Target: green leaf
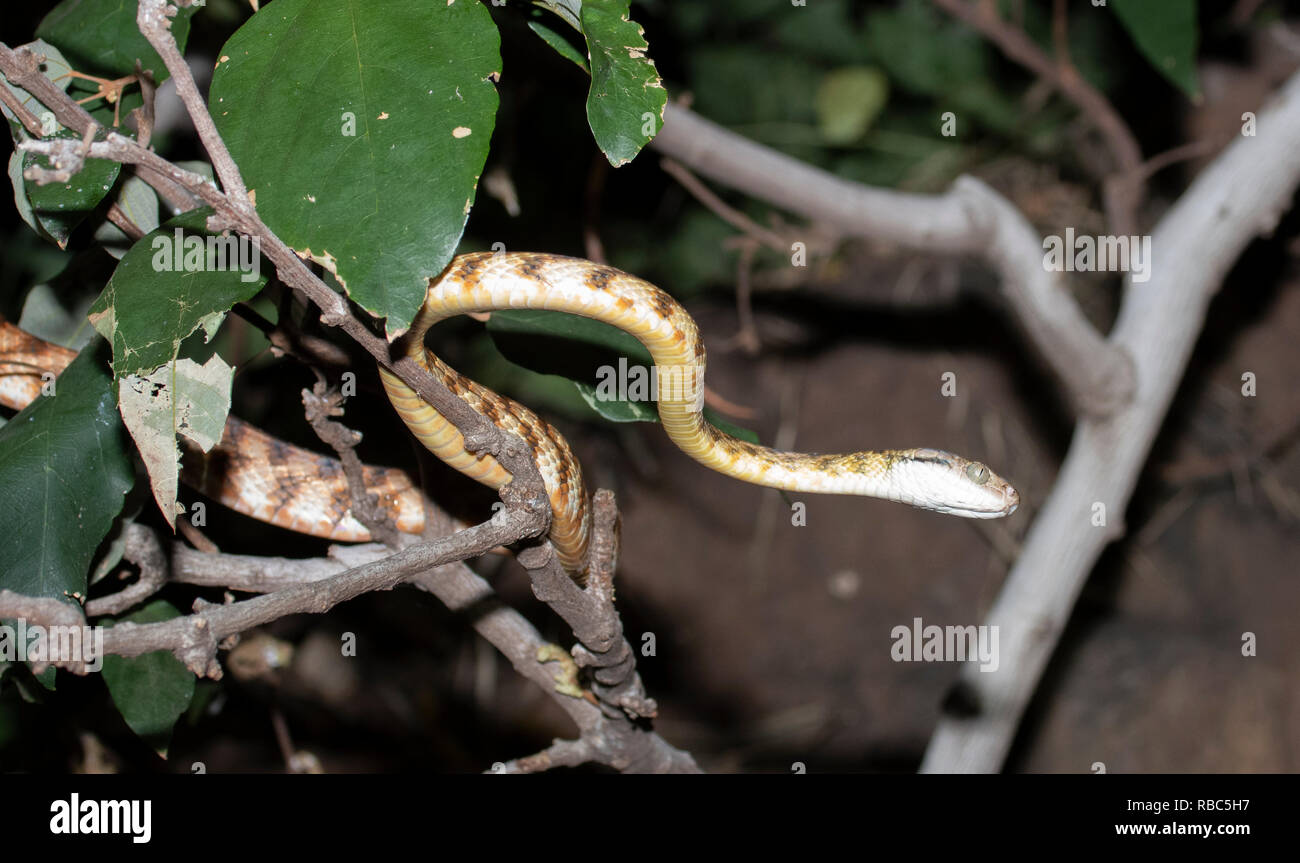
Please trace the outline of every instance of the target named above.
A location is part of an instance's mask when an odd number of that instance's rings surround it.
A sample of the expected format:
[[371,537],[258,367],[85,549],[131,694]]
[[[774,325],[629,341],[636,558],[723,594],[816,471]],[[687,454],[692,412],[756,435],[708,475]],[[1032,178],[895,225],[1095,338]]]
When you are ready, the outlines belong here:
[[581,31],[581,8],[584,0],[533,0],[538,5],[547,8],[576,30]]
[[[134,657],[106,656],[103,661],[102,676],[114,702],[129,727],[165,757],[176,720],[187,710],[195,691],[195,676],[168,651],[157,651]],[[157,600],[118,620],[139,624],[158,623],[177,617],[179,612],[165,601]]]
[[[109,192],[120,171],[120,165],[106,160],[88,159],[83,170],[65,184],[50,184],[39,186],[22,178],[22,170],[34,164],[51,167],[47,158],[19,152],[16,148],[9,161],[9,176],[14,188],[15,203],[22,219],[41,235],[65,249],[71,231],[90,213]],[[44,75],[66,90],[73,81],[67,74],[71,67],[58,49],[42,40],[37,40],[28,46],[36,55],[44,57],[42,68]],[[45,124],[45,136],[79,140],[81,136],[75,135],[57,123],[47,109],[26,91],[0,78],[0,84],[9,90]],[[7,107],[0,107],[9,124],[11,136],[15,143],[28,137]]]
[[588,422],[598,419],[579,394],[570,380],[560,376],[540,374],[508,360],[496,346],[488,332],[479,331],[475,336],[468,336],[458,343],[461,348],[460,367],[473,379],[497,392],[517,395],[525,401],[531,409],[546,415],[581,422]]
[[32,679],[41,685],[47,691],[52,692],[56,690],[57,674],[57,668],[51,665],[45,668],[40,674],[32,673]]
[[[538,310],[501,310],[492,312],[486,327],[494,337],[501,334],[525,334],[560,339],[582,346],[599,349],[602,362],[607,361],[609,354],[626,357],[631,361],[647,366],[653,364],[651,354],[635,337],[612,325],[593,319],[561,312]],[[544,359],[555,369],[573,368],[562,358],[548,356]]]
[[1163,76],[1180,89],[1190,98],[1199,98],[1199,87],[1196,75],[1196,56],[1199,33],[1195,0],[1110,0],[1109,5],[1143,55]]
[[[32,674],[30,662],[12,662],[0,668],[0,678],[5,677],[6,671],[8,681],[12,684],[22,703],[42,705],[47,702],[47,693],[56,691],[57,670],[53,665],[49,666],[39,675]],[[6,619],[5,624],[13,625],[14,621]],[[9,704],[16,706],[12,699]]]
[[37,399],[0,430],[0,512],[5,513],[5,528],[0,533],[0,586],[25,595],[67,599],[72,594],[85,596],[88,570],[96,550],[122,507],[124,495],[133,485],[134,475],[127,442],[116,408],[111,379],[104,364],[104,344],[97,342],[83,350],[54,383],[56,395]]
[[[86,315],[95,298],[96,286],[92,283],[85,285],[90,291],[56,289],[52,282],[41,282],[33,286],[25,296],[17,326],[32,335],[78,352],[98,336],[89,324]],[[67,285],[66,275],[69,279],[84,278],[84,274],[59,273],[55,278]]]
[[376,3],[357,0],[277,0],[253,16],[225,45],[212,81],[209,107],[255,199],[260,216],[285,243],[334,272],[351,297],[372,314],[386,318],[390,337],[404,331],[425,298],[428,278],[441,272],[455,251],[474,198],[494,127],[498,99],[494,83],[500,71],[499,36],[488,11],[478,0],[442,0],[414,3]]
[[209,210],[205,208],[180,215],[136,242],[119,263],[102,294],[91,307],[90,318],[97,330],[112,342],[114,376],[149,373],[175,359],[182,341],[202,326],[209,341],[230,307],[255,295],[266,282],[256,249],[249,238],[233,235],[222,239],[203,230]]
[[[612,398],[600,392],[597,387],[589,382],[574,380],[573,384],[587,405],[599,416],[611,422],[659,422],[657,409],[653,401],[648,399]],[[647,383],[650,379],[647,375],[644,379]]]
[[643,28],[629,19],[629,0],[585,0],[581,9],[581,24],[587,43],[592,79],[587,101],[588,121],[598,145],[614,168],[626,164],[657,134],[662,122],[667,95],[654,64],[647,55],[648,45],[643,36]]
[[880,71],[872,67],[853,66],[839,68],[827,74],[819,85],[814,104],[821,133],[826,142],[834,146],[845,146],[859,141],[884,108],[888,99],[888,81]]
[[25,190],[25,182],[22,175],[25,154],[15,150],[9,158],[7,174],[14,191],[15,207],[23,221],[39,235],[48,239],[55,240],[41,226],[35,215]]
[[586,58],[564,35],[552,28],[544,20],[534,19],[528,22],[529,28],[548,44],[561,56],[575,64],[590,76],[590,69]]
[[[36,35],[59,47],[80,72],[114,78],[134,74],[137,57],[144,69],[152,71],[155,82],[161,83],[170,76],[161,58],[140,32],[136,22],[137,4],[134,0],[65,0],[43,18],[37,28]],[[187,40],[190,18],[199,7],[191,6],[179,10],[171,22],[171,32],[182,52]]]
[[[112,190],[120,171],[121,165],[110,160],[87,158],[81,171],[75,174],[65,183],[50,183],[38,186],[34,181],[24,179],[24,189],[40,227],[64,249],[72,232],[99,204]],[[26,153],[23,164],[24,170],[36,165],[46,168],[52,167],[49,157]],[[80,140],[80,136],[61,128],[52,138]]]

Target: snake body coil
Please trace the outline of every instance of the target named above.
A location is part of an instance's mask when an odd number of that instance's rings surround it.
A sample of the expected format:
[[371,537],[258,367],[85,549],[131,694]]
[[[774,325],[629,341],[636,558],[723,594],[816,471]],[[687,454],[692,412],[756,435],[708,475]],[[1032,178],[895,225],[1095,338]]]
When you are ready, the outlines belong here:
[[[579,315],[608,323],[636,337],[654,359],[660,418],[667,434],[680,449],[712,470],[750,483],[799,492],[850,494],[882,498],[964,517],[993,518],[1011,514],[1019,503],[1017,491],[983,465],[943,451],[928,449],[869,451],[840,455],[818,455],[781,452],[736,439],[711,426],[702,416],[705,351],[694,321],[676,301],[654,285],[613,268],[578,259],[539,253],[474,253],[457,256],[429,286],[426,301],[405,338],[407,353],[443,381],[453,393],[501,428],[517,434],[532,448],[554,510],[550,538],[566,570],[580,574],[585,570],[590,520],[588,500],[579,466],[562,435],[527,408],[461,376],[425,348],[424,335],[436,322],[456,315],[506,309],[544,309]],[[399,379],[383,369],[379,370],[389,397],[402,419],[427,448],[452,467],[495,489],[510,481],[510,474],[491,456],[468,453],[458,429]]]
[[[506,309],[548,309],[599,319],[631,334],[644,344],[655,361],[659,413],[667,434],[684,452],[716,471],[747,482],[795,491],[873,496],[967,517],[994,518],[1012,513],[1018,504],[1017,491],[983,465],[939,450],[919,449],[816,455],[779,452],[732,438],[710,425],[701,414],[705,353],[694,321],[670,296],[649,283],[606,266],[550,254],[491,253],[459,255],[429,286],[426,301],[407,335],[405,349],[470,406],[499,426],[520,436],[532,449],[554,510],[550,538],[565,569],[580,577],[586,566],[590,516],[581,470],[562,435],[528,409],[457,374],[423,347],[424,334],[435,322],[458,314]],[[208,453],[186,447],[182,480],[239,512],[288,529],[337,541],[367,541],[371,535],[351,514],[351,496],[339,461],[275,438],[231,416],[220,443]],[[490,486],[502,487],[511,477],[491,456],[468,453],[458,430],[394,376],[380,370],[389,396],[404,421],[427,447],[453,467]],[[59,374],[75,353],[36,338],[0,317],[0,405],[20,410],[40,394],[45,372]],[[399,530],[419,534],[425,525],[425,513],[419,488],[400,469],[365,467],[365,485]]]

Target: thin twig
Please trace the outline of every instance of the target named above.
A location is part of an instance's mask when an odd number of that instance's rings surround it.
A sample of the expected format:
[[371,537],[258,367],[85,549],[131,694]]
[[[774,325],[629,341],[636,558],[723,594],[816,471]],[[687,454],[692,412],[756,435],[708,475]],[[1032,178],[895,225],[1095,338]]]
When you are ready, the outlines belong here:
[[186,63],[171,33],[170,17],[176,14],[177,8],[162,0],[139,0],[137,11],[137,25],[141,33],[160,56],[172,77],[176,91],[185,107],[226,193],[238,209],[251,211],[252,207],[244,182],[238,168],[218,132]]
[[[1137,233],[1137,211],[1145,195],[1144,184],[1133,179],[1142,161],[1141,150],[1135,137],[1123,119],[1106,98],[1083,78],[1065,55],[1053,62],[1022,29],[1005,20],[998,14],[996,5],[962,0],[933,0],[936,4],[978,31],[1000,48],[1007,57],[1024,66],[1060,92],[1077,106],[1106,140],[1117,170],[1107,182],[1104,191],[1108,220],[1112,233],[1125,236]],[[1063,12],[1058,26],[1064,28]]]
[[123,557],[137,566],[139,573],[134,584],[116,593],[88,601],[85,606],[85,612],[88,616],[115,615],[135,605],[153,595],[166,583],[169,570],[165,553],[154,532],[150,529],[132,524],[126,528]]
[[665,158],[660,161],[662,169],[676,180],[694,197],[707,208],[729,224],[777,252],[786,253],[790,250],[790,243],[775,232],[761,226],[744,214],[724,202],[683,165],[674,159]]
[[761,343],[756,324],[753,311],[751,277],[754,260],[758,246],[753,240],[741,244],[736,267],[736,301],[739,329],[734,338],[748,356],[757,357],[761,350]]
[[378,496],[367,491],[362,462],[355,452],[355,447],[361,440],[360,434],[329,418],[343,415],[342,397],[338,390],[329,388],[322,376],[312,390],[302,389],[302,396],[306,418],[319,438],[333,448],[338,455],[348,484],[352,515],[366,527],[373,538],[392,548],[398,547],[400,534],[386,509],[380,505]]
[[43,133],[39,118],[27,108],[14,92],[7,87],[0,86],[0,101],[22,124],[29,134],[39,137]]

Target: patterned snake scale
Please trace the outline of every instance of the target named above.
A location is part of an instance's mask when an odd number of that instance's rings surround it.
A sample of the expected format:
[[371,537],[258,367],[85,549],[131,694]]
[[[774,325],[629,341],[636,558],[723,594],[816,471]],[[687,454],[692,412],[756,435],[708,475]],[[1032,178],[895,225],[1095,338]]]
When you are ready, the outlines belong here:
[[[519,435],[533,450],[554,511],[550,539],[565,569],[579,577],[585,572],[591,512],[580,468],[563,436],[527,408],[459,375],[424,347],[424,335],[436,322],[460,314],[507,309],[544,309],[585,316],[616,326],[638,339],[654,358],[660,420],[677,447],[709,468],[746,482],[798,492],[848,494],[877,497],[964,517],[995,518],[1011,514],[1019,504],[1016,490],[982,464],[940,450],[908,449],[821,455],[780,452],[733,438],[710,425],[702,416],[705,351],[693,318],[669,295],[649,283],[608,266],[552,254],[495,252],[458,255],[430,284],[425,302],[400,347],[444,382],[452,392],[499,427]],[[231,416],[221,442],[208,454],[187,448],[182,475],[184,482],[235,510],[271,524],[337,541],[367,541],[370,533],[351,515],[347,484],[337,460],[287,444]],[[424,446],[455,469],[496,489],[510,481],[510,475],[492,456],[467,453],[458,430],[396,377],[380,368],[383,383],[399,415]],[[39,395],[42,371],[60,372],[76,354],[36,338],[0,319],[0,404],[19,409]],[[425,524],[420,490],[399,470],[367,466],[366,483],[402,532],[419,533]]]
[[[182,462],[181,479],[189,486],[243,514],[283,528],[336,541],[370,541],[369,531],[350,514],[350,496],[340,461],[287,443],[237,418],[228,417],[221,442],[208,453],[187,444]],[[17,411],[40,396],[43,371],[57,375],[77,356],[75,352],[32,336],[0,317],[0,404]],[[388,468],[365,466],[365,484],[403,532],[421,533],[426,518],[419,489],[403,471]]]
[[[430,285],[426,301],[405,339],[405,350],[475,410],[500,427],[519,435],[533,450],[554,510],[550,538],[566,570],[579,575],[585,571],[590,520],[589,504],[579,466],[562,435],[527,408],[459,375],[424,347],[424,335],[436,322],[456,315],[505,309],[542,309],[579,315],[615,326],[638,339],[654,358],[659,414],[666,433],[681,450],[714,471],[751,483],[798,492],[850,494],[883,498],[956,515],[985,518],[1009,515],[1019,503],[1017,491],[983,465],[940,450],[914,449],[820,455],[781,452],[736,439],[711,426],[702,415],[705,350],[694,320],[672,297],[650,283],[607,266],[552,254],[491,252],[459,255]],[[420,441],[444,462],[478,481],[497,489],[511,476],[491,457],[467,453],[458,430],[396,377],[381,369],[380,375],[397,412]]]

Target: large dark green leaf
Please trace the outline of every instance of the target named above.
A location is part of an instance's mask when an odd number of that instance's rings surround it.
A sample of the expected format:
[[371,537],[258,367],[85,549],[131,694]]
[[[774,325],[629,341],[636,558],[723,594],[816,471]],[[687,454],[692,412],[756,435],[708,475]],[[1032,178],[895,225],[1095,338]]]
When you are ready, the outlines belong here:
[[1108,4],[1130,35],[1145,58],[1166,78],[1191,98],[1198,98],[1199,91],[1196,75],[1196,54],[1199,37],[1196,0],[1111,0]]
[[492,135],[498,101],[494,83],[500,71],[499,36],[485,6],[475,0],[375,4],[361,0],[277,0],[252,17],[226,44],[214,73],[210,101],[215,120],[255,197],[260,216],[287,244],[334,271],[353,299],[376,316],[386,317],[389,335],[404,331],[425,297],[427,278],[440,272],[455,251],[471,206]]
[[[156,651],[134,657],[106,656],[103,661],[102,675],[115,704],[129,727],[164,756],[176,721],[188,708],[195,691],[195,676],[168,651]],[[157,600],[118,620],[141,624],[162,622],[178,616],[178,611],[165,601]]]
[[[215,238],[203,230],[209,210],[203,209],[180,215],[136,242],[121,260],[103,292],[91,308],[90,317],[97,330],[112,342],[114,375],[147,374],[176,358],[181,342],[201,326],[210,340],[228,310],[236,303],[253,297],[267,281],[259,258],[250,240],[232,235],[220,246],[226,261],[214,255],[209,261],[207,240]],[[231,263],[230,249],[236,250],[239,259]]]
[[71,594],[85,595],[88,569],[95,552],[122,507],[123,497],[134,482],[127,441],[118,415],[103,342],[96,342],[82,351],[55,382],[55,396],[37,399],[0,430],[0,509],[6,521],[0,533],[0,586],[25,595],[67,599]]
[[[139,31],[136,21],[138,7],[135,0],[64,0],[41,21],[35,35],[59,47],[80,72],[114,78],[134,74],[137,58],[144,69],[152,71],[155,82],[160,83],[170,76],[161,58]],[[171,32],[183,52],[187,40],[190,18],[199,7],[191,6],[179,9],[171,24]]]

